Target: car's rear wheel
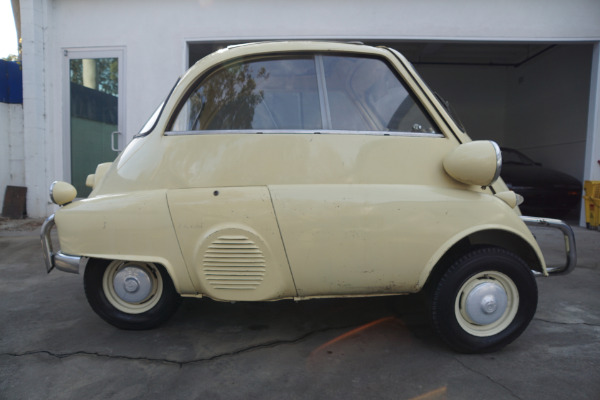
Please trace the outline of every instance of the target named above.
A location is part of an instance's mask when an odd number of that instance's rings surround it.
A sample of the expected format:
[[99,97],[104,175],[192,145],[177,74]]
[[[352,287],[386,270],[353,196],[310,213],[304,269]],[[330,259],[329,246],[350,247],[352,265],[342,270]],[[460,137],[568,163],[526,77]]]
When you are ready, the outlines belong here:
[[121,329],[151,329],[165,322],[176,310],[180,301],[180,297],[176,291],[168,274],[162,266],[153,263],[92,259],[87,265],[84,276],[84,289],[89,303],[94,311],[107,322]]
[[430,315],[434,328],[442,339],[457,351],[469,353],[495,351],[512,342],[525,330],[535,313],[537,305],[537,286],[534,276],[522,259],[512,253],[500,248],[488,247],[472,251],[456,261],[450,267],[433,286],[430,299]]

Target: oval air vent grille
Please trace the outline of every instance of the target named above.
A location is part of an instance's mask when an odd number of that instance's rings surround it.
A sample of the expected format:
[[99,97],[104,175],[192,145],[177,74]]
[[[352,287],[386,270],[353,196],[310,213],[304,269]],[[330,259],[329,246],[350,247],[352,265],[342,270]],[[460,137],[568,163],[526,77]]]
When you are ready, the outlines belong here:
[[205,277],[210,285],[216,289],[245,290],[254,290],[262,283],[266,270],[266,261],[262,252],[255,242],[244,236],[230,235],[225,236],[220,236],[209,245],[204,255],[203,264],[203,269]]

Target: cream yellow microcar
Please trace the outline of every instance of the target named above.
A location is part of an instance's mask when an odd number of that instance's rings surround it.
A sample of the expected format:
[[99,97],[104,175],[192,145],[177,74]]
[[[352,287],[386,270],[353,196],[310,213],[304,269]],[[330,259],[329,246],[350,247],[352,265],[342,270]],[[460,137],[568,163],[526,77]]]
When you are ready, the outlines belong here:
[[[52,201],[61,206],[42,226],[42,243],[47,268],[83,274],[86,297],[94,311],[111,324],[124,329],[149,329],[163,323],[175,312],[181,297],[207,297],[222,301],[250,301],[406,294],[427,291],[433,328],[454,349],[465,352],[494,351],[508,344],[521,334],[536,312],[537,290],[534,274],[565,273],[575,267],[575,250],[572,231],[563,221],[521,217],[518,207],[520,198],[500,180],[501,154],[496,142],[471,140],[447,111],[446,106],[423,82],[411,64],[394,49],[359,44],[297,41],[248,44],[222,49],[200,60],[179,79],[172,92],[114,162],[101,164],[86,183],[94,189],[88,198],[77,200],[72,185],[56,181],[51,188]],[[547,268],[540,249],[526,223],[557,227],[566,235],[567,265],[553,270]],[[60,250],[55,250],[49,232],[57,226]]]

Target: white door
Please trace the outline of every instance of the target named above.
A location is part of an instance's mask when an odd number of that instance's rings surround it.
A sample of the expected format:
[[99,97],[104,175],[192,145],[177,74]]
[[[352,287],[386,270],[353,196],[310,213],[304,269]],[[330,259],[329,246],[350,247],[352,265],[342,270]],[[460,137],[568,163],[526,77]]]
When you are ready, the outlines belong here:
[[94,50],[65,50],[65,92],[64,124],[65,128],[64,149],[65,158],[64,169],[65,177],[76,187],[79,197],[87,197],[92,189],[85,186],[86,176],[93,173],[99,163],[114,161],[122,145],[122,132],[124,132],[124,100],[123,93],[124,49],[110,49]]

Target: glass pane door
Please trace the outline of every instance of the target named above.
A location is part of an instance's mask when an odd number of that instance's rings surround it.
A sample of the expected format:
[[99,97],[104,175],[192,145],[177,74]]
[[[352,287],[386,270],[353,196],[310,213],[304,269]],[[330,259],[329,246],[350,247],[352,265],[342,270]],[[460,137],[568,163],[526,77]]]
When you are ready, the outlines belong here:
[[[88,175],[94,173],[96,166],[100,163],[113,161],[119,152],[111,150],[114,146],[118,148],[118,144],[112,143],[113,133],[119,130],[119,58],[113,56],[107,58],[73,58],[69,59],[70,129],[70,166],[71,182],[77,190],[78,197],[87,197],[92,189],[84,185]],[[116,141],[119,135],[115,134]]]

